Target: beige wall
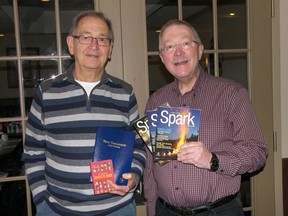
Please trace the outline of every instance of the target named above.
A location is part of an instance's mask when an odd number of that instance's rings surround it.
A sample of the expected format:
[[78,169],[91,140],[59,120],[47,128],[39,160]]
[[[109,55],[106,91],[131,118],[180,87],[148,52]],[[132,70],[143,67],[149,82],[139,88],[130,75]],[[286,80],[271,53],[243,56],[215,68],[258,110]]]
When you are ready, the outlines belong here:
[[288,44],[287,40],[288,36],[288,24],[287,26],[288,13],[287,15],[288,4],[287,0],[274,0],[274,6],[275,12],[272,16],[272,26],[273,64],[273,114],[274,119],[273,123],[274,137],[274,178],[275,200],[275,216],[283,216],[283,204],[283,194],[283,184],[286,184],[286,182],[282,182],[283,177],[282,160],[284,158],[288,158],[288,135],[287,131],[288,125],[288,116],[287,112],[288,108],[288,84],[287,86],[288,76],[287,72],[288,68]]
[[[146,46],[147,42],[146,35],[146,28],[142,28],[146,26],[145,17],[145,1],[125,0],[99,0],[98,8],[106,14],[111,20],[113,24],[114,33],[116,38],[111,62],[107,66],[107,71],[113,75],[123,79],[132,85],[134,89],[138,103],[140,115],[144,114],[145,105],[148,98],[148,72],[147,65]],[[132,20],[131,17],[135,17]]]
[[280,18],[280,80],[281,102],[281,134],[282,146],[282,158],[288,158],[288,103],[288,26],[287,22],[288,18],[288,1],[286,0],[280,0],[280,14],[279,12]]

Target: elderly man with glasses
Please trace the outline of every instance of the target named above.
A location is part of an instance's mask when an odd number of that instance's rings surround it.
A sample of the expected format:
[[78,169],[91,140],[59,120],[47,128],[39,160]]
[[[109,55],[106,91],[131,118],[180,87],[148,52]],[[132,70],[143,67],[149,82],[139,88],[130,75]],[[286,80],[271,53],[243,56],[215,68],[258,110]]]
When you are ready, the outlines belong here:
[[113,32],[110,20],[101,13],[93,11],[87,11],[79,14],[75,17],[67,39],[69,51],[75,61],[66,72],[54,78],[42,82],[37,90],[28,116],[25,147],[23,158],[34,202],[37,209],[37,216],[43,215],[48,216],[68,215],[72,216],[83,215],[105,215],[114,216],[118,215],[129,216],[136,215],[135,202],[133,192],[140,179],[144,169],[146,157],[145,148],[139,136],[135,138],[131,172],[123,174],[123,178],[129,181],[127,186],[119,186],[110,181],[109,186],[114,189],[106,194],[94,195],[90,172],[89,163],[92,159],[98,126],[113,127],[134,132],[132,122],[139,118],[137,102],[132,86],[127,83],[108,74],[104,67],[111,58],[114,38]]

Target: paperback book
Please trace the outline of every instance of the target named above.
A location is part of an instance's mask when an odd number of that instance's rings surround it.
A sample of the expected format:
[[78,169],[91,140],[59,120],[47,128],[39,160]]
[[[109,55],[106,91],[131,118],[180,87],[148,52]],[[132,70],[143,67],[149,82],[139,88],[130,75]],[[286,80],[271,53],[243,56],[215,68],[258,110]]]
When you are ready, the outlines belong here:
[[108,183],[108,181],[111,181],[115,183],[114,174],[113,164],[112,160],[104,160],[100,161],[90,162],[90,167],[92,180],[93,186],[94,194],[98,194],[107,193],[111,191],[113,191],[113,189]]
[[132,131],[122,130],[118,128],[104,127],[99,127],[97,132],[92,162],[106,160],[112,160],[114,171],[114,177],[116,185],[127,185],[128,181],[122,178],[122,173],[129,173],[131,170],[132,159],[134,148],[135,135]]
[[160,106],[157,110],[157,124],[155,145],[154,158],[155,161],[175,160],[179,151],[179,147],[183,144],[190,141],[198,141],[199,130],[200,122],[200,118],[201,110],[197,109],[192,109],[188,107],[174,107]]

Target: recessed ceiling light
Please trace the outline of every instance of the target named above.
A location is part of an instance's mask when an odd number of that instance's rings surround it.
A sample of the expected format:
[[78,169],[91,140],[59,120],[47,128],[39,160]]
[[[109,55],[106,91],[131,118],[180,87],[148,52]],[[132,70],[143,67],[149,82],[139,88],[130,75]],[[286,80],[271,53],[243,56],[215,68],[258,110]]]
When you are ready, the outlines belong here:
[[4,37],[5,36],[4,33],[0,33],[0,37]]
[[230,12],[229,15],[230,16],[234,16],[237,15],[233,12]]
[[51,0],[40,0],[43,2],[49,2]]

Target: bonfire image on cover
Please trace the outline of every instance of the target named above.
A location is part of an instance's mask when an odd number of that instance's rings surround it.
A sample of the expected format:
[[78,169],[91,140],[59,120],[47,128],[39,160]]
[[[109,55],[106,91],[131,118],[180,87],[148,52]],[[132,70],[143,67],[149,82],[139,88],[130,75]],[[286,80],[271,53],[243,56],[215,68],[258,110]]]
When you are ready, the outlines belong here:
[[160,106],[157,110],[157,123],[156,138],[154,156],[154,161],[165,160],[172,160],[177,159],[178,148],[183,144],[190,141],[198,141],[199,129],[200,123],[200,119],[201,109],[192,109],[188,107],[166,107]]

